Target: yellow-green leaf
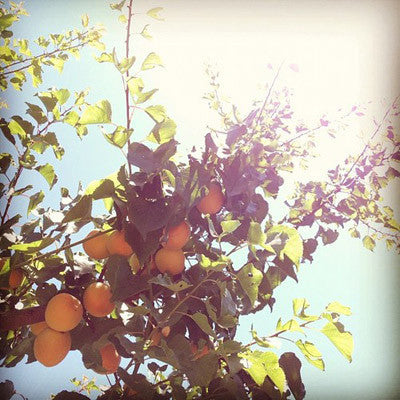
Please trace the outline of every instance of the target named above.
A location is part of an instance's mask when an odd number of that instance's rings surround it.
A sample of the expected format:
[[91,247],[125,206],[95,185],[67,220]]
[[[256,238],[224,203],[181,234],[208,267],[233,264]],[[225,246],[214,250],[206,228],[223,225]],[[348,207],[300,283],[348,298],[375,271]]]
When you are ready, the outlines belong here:
[[346,358],[350,363],[352,360],[352,355],[354,347],[354,343],[352,335],[350,332],[344,331],[344,328],[342,324],[337,322],[336,323],[328,322],[321,330],[335,346]]

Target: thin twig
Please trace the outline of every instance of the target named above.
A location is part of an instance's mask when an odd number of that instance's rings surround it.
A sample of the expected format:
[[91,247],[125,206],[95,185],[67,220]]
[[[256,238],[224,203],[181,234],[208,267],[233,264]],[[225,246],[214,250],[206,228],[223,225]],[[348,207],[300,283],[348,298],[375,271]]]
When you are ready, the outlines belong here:
[[271,94],[272,90],[279,75],[282,67],[284,63],[284,60],[280,65],[277,71],[269,88],[268,92],[266,96],[263,104],[261,108],[256,122],[256,126],[258,125],[261,118],[263,112],[265,108]]

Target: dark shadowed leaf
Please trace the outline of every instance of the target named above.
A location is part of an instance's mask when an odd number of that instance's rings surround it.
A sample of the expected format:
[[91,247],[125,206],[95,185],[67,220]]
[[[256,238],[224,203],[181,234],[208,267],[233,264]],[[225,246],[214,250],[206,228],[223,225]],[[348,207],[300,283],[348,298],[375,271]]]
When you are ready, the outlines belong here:
[[302,400],[305,396],[306,392],[305,387],[302,381],[300,370],[302,365],[300,361],[293,352],[287,352],[282,354],[279,360],[279,364],[284,371],[288,385],[292,393],[296,400]]

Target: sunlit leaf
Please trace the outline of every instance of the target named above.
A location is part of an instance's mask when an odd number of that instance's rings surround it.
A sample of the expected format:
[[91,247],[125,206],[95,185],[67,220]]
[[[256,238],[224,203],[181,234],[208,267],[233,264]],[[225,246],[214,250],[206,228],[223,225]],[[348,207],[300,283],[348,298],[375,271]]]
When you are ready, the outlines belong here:
[[350,363],[352,360],[352,355],[354,347],[354,343],[352,335],[350,332],[344,331],[343,325],[337,322],[336,323],[328,322],[320,331],[328,337],[328,338],[335,346],[347,359]]
[[258,294],[258,288],[262,280],[263,275],[261,271],[256,268],[250,263],[246,265],[238,272],[237,276],[242,287],[245,292],[249,298],[251,303],[253,307],[256,300],[257,300]]
[[111,121],[111,105],[107,100],[103,100],[93,105],[88,106],[83,112],[78,122],[83,125],[91,124],[110,123]]

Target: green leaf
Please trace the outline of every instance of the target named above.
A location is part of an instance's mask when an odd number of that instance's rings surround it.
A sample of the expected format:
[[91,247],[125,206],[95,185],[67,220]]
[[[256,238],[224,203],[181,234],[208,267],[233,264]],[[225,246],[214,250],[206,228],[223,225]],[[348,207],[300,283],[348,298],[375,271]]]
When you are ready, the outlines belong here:
[[167,117],[165,107],[161,105],[154,105],[146,108],[145,111],[156,123],[160,123],[164,121]]
[[1,32],[8,28],[9,27],[16,21],[18,20],[18,17],[15,15],[9,14],[5,14],[0,16],[0,30]]
[[134,56],[129,58],[124,58],[119,62],[114,61],[114,63],[116,67],[120,72],[121,74],[125,74],[133,65],[136,59]]
[[283,260],[285,254],[296,266],[298,270],[300,262],[303,255],[303,242],[299,233],[295,228],[282,225],[276,225],[269,229],[267,233],[267,236],[275,235],[277,233],[282,233],[288,236],[288,238],[283,249],[281,250],[280,255],[280,259]]
[[157,66],[163,66],[162,62],[160,58],[156,53],[152,52],[153,53],[149,53],[143,62],[141,68],[142,71],[155,68]]
[[297,346],[301,351],[307,360],[308,361],[313,365],[322,370],[325,370],[325,367],[324,362],[322,358],[322,355],[313,343],[307,341],[303,342],[303,341],[299,339],[295,343]]
[[178,292],[184,290],[185,290],[192,286],[183,280],[173,283],[170,277],[164,274],[164,275],[159,274],[155,277],[150,279],[148,282],[163,286],[174,292]]
[[263,275],[261,271],[254,267],[253,263],[248,263],[238,272],[237,276],[242,287],[245,292],[249,298],[252,306],[253,306],[256,301],[258,297],[258,288],[262,280]]
[[90,196],[84,195],[67,213],[64,218],[62,222],[63,223],[79,220],[82,220],[87,218],[90,217],[91,212],[92,208],[92,200]]
[[110,4],[110,8],[113,10],[117,10],[122,11],[122,9],[126,1],[127,0],[122,0],[121,2],[117,3],[112,3]]
[[163,20],[165,19],[161,17],[160,18],[159,13],[164,10],[163,9],[162,7],[155,7],[157,8],[153,8],[147,11],[147,15],[155,19],[159,20]]
[[345,306],[341,304],[338,302],[333,302],[329,304],[328,305],[326,308],[327,311],[337,313],[337,314],[350,315],[352,314],[350,307]]
[[115,301],[122,301],[142,291],[146,290],[149,286],[147,280],[142,276],[133,275],[127,260],[126,257],[116,256],[110,256],[107,261],[107,271],[105,275],[110,284],[113,293],[112,300]]
[[26,102],[25,104],[29,105],[28,106],[28,108],[26,112],[28,114],[34,118],[38,124],[42,124],[46,122],[47,120],[47,118],[40,106]]
[[279,365],[278,357],[274,352],[269,352],[253,351],[239,354],[240,357],[246,359],[252,365],[248,368],[244,368],[250,375],[257,384],[261,387],[267,375],[269,377],[281,393],[283,393],[285,384],[285,375],[283,370]]
[[168,142],[173,139],[176,133],[176,126],[175,122],[171,119],[167,118],[160,123],[157,123],[154,127],[152,131],[147,137],[149,141],[161,144]]
[[147,92],[139,92],[136,99],[135,103],[138,104],[140,104],[145,102],[149,100],[158,90],[159,89],[153,89]]
[[79,115],[74,111],[71,111],[64,117],[63,122],[67,123],[72,126],[74,126],[78,123],[79,119]]
[[223,221],[221,222],[221,226],[223,230],[223,233],[226,234],[234,232],[241,224],[242,223],[238,220],[230,220],[228,221]]
[[135,97],[139,95],[144,87],[144,84],[142,79],[141,78],[133,77],[127,81],[127,83],[130,94],[135,101]]
[[304,330],[302,329],[297,321],[293,319],[290,320],[283,325],[282,326],[281,319],[280,317],[277,323],[276,330],[277,331],[293,331],[291,332],[297,331],[303,333],[304,333]]
[[28,243],[15,244],[11,246],[10,245],[10,249],[17,251],[24,252],[30,254],[35,253],[47,247],[53,243],[56,239],[57,238],[52,238],[47,236],[40,240]]
[[81,21],[83,27],[87,27],[89,22],[89,18],[87,14],[84,14],[83,16],[82,14]]
[[347,359],[350,363],[352,360],[352,355],[354,347],[354,343],[352,335],[350,332],[344,331],[344,328],[342,324],[337,322],[336,323],[328,322],[321,330],[335,346]]
[[297,299],[293,299],[293,314],[298,317],[306,321],[314,321],[319,319],[319,317],[318,316],[308,315],[304,312],[310,305],[308,301],[304,298],[295,298]]
[[49,185],[50,189],[52,188],[57,181],[57,177],[51,164],[47,163],[47,164],[40,166],[36,167],[35,170],[37,170],[46,180]]
[[114,183],[112,180],[108,179],[102,179],[100,180],[94,181],[89,184],[85,192],[85,195],[90,196],[95,200],[99,199],[108,198],[112,196],[114,194],[115,190]]
[[190,315],[190,316],[197,325],[208,335],[214,337],[212,338],[216,338],[216,334],[215,333],[209,324],[209,322],[207,316],[199,312],[194,313],[196,314]]
[[133,129],[129,129],[129,130],[122,126],[118,126],[114,131],[115,132],[109,133],[111,134],[104,133],[104,135],[108,142],[120,148],[123,148],[129,139],[132,133],[133,133]]
[[27,121],[23,120],[22,118],[18,116],[14,116],[9,123],[8,126],[9,129],[12,134],[17,134],[20,138],[22,140],[26,139],[28,135],[31,135],[33,131],[33,125]]
[[27,214],[28,214],[38,206],[43,200],[45,196],[44,192],[42,191],[39,192],[34,194],[35,195],[30,196],[30,200],[28,205]]
[[143,28],[141,32],[140,33],[144,38],[148,39],[152,39],[152,37],[149,32],[148,29],[149,24],[146,24]]
[[98,101],[95,105],[91,105],[86,108],[82,114],[78,122],[83,125],[92,124],[111,123],[111,105],[107,100],[103,100],[99,102]]
[[55,90],[52,92],[57,100],[58,104],[61,105],[65,104],[68,99],[69,99],[70,95],[70,93],[68,89],[58,89],[60,90]]
[[10,153],[1,153],[0,156],[0,171],[1,173],[5,173],[8,169],[11,163],[14,164],[13,158],[12,157]]
[[363,238],[363,243],[364,247],[371,251],[373,251],[376,245],[376,244],[374,240],[371,236],[367,235]]
[[98,57],[95,57],[96,61],[100,62],[98,63],[109,62],[114,62],[114,60],[112,54],[104,52]]
[[305,387],[302,381],[301,374],[300,372],[302,364],[295,354],[291,352],[287,352],[282,354],[279,360],[279,364],[284,371],[289,388],[293,395],[296,400],[302,400],[305,396],[306,392]]
[[225,269],[227,265],[231,262],[230,259],[222,255],[219,259],[214,261],[207,257],[203,254],[200,254],[200,266],[205,269],[208,270],[221,271]]
[[251,221],[250,224],[247,237],[247,240],[250,244],[263,246],[265,244],[266,236],[264,232],[262,230],[261,225],[257,222]]
[[170,217],[170,210],[168,209],[164,199],[162,199],[151,201],[141,198],[133,198],[129,200],[128,208],[130,217],[134,222],[143,239],[145,240],[148,233],[164,227]]

